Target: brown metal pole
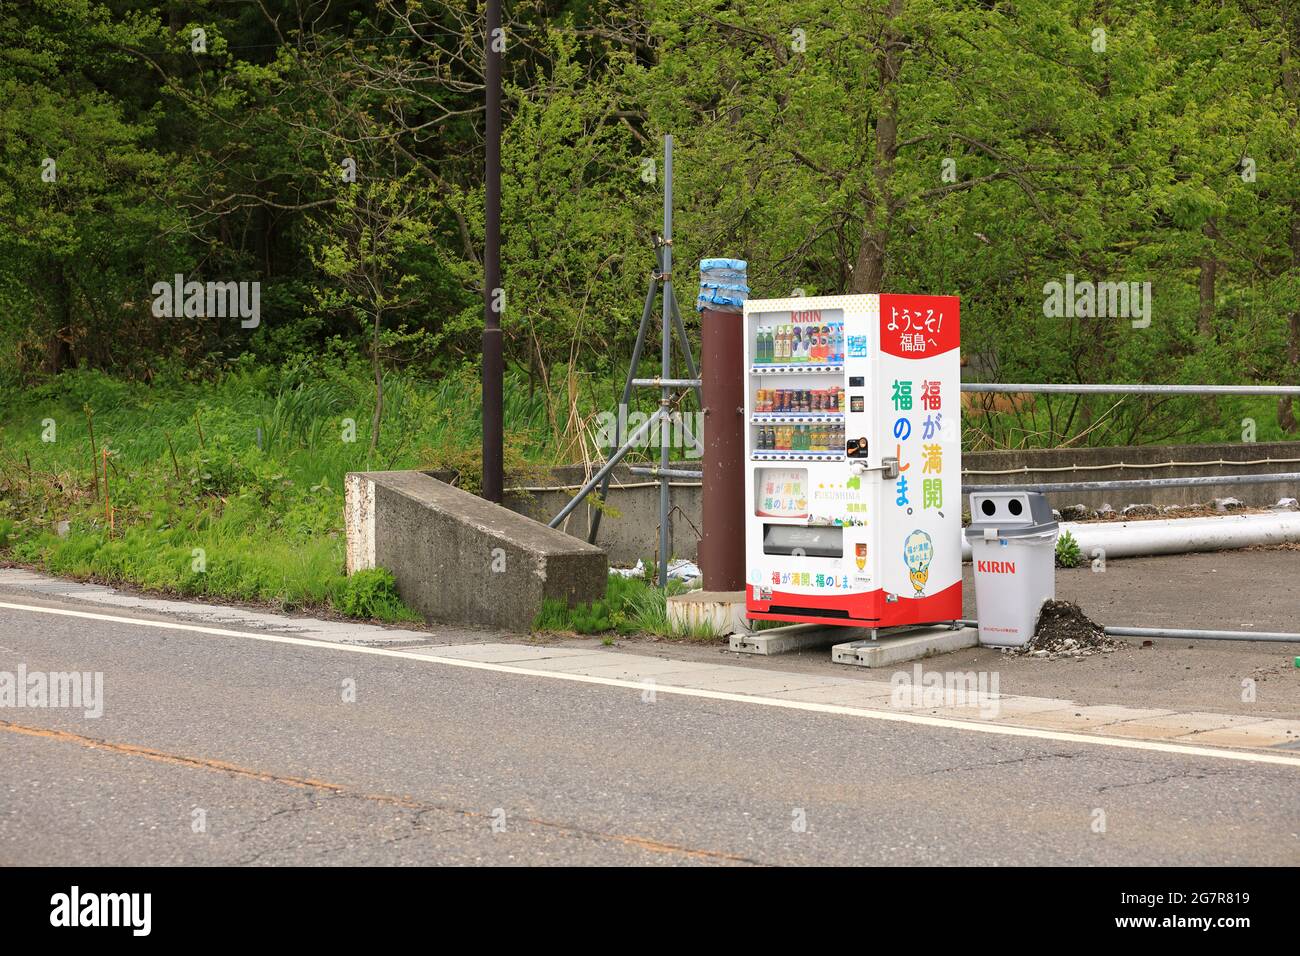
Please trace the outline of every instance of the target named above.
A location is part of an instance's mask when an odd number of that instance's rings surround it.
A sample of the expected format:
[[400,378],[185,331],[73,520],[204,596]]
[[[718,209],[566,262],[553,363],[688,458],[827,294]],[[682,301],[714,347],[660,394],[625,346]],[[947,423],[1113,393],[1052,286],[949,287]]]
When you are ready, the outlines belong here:
[[504,306],[500,270],[500,224],[501,58],[505,36],[500,32],[501,0],[487,0],[485,31],[485,222],[484,271],[484,329],[482,341],[482,496],[488,500],[501,504],[503,496],[503,349],[500,313]]
[[701,313],[701,381],[704,409],[702,513],[702,534],[699,547],[699,563],[703,576],[703,588],[708,591],[742,591],[745,577],[744,534],[744,420],[743,321],[742,314],[705,309]]

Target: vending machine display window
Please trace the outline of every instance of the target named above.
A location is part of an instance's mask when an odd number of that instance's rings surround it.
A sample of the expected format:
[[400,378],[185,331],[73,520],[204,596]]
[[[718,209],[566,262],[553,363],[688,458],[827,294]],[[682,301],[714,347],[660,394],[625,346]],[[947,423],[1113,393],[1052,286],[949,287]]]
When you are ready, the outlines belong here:
[[753,460],[763,461],[835,461],[844,458],[846,437],[844,428],[846,400],[843,378],[846,343],[843,309],[793,308],[754,314],[748,327],[746,364],[750,371],[748,419]]

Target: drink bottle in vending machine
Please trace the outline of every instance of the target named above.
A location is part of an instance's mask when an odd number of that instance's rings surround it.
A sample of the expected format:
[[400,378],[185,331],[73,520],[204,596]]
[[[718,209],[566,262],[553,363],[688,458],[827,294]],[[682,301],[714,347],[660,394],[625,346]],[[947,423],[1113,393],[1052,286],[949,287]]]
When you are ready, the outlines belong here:
[[746,301],[743,316],[753,356],[746,389],[746,605],[750,618],[877,627],[956,620],[961,618],[960,317],[957,297],[882,294]]

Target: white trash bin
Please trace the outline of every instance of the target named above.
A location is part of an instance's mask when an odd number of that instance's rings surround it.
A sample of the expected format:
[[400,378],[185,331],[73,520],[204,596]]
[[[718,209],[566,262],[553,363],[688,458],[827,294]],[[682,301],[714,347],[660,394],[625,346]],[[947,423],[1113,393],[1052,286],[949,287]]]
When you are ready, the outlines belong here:
[[1042,603],[1055,597],[1055,546],[1059,528],[1046,497],[1038,493],[1009,490],[1005,492],[975,492],[970,495],[972,522],[964,531],[972,552],[980,644],[1004,647],[1021,647],[1032,638]]

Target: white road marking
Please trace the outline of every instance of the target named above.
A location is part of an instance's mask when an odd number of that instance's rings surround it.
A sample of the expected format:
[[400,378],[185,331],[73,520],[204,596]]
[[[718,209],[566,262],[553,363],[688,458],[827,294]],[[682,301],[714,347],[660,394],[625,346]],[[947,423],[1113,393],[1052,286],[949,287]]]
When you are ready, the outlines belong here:
[[387,648],[338,644],[281,635],[251,633],[188,623],[160,621],[7,602],[0,602],[0,607],[13,610],[274,643],[409,660],[461,668],[642,691],[653,687],[656,693],[741,703],[823,714],[840,715],[989,734],[1263,764],[1300,767],[1300,754],[1249,752],[1129,738],[1114,738],[891,711],[885,711],[676,686],[664,683],[627,680],[530,668],[521,666],[453,658]]

